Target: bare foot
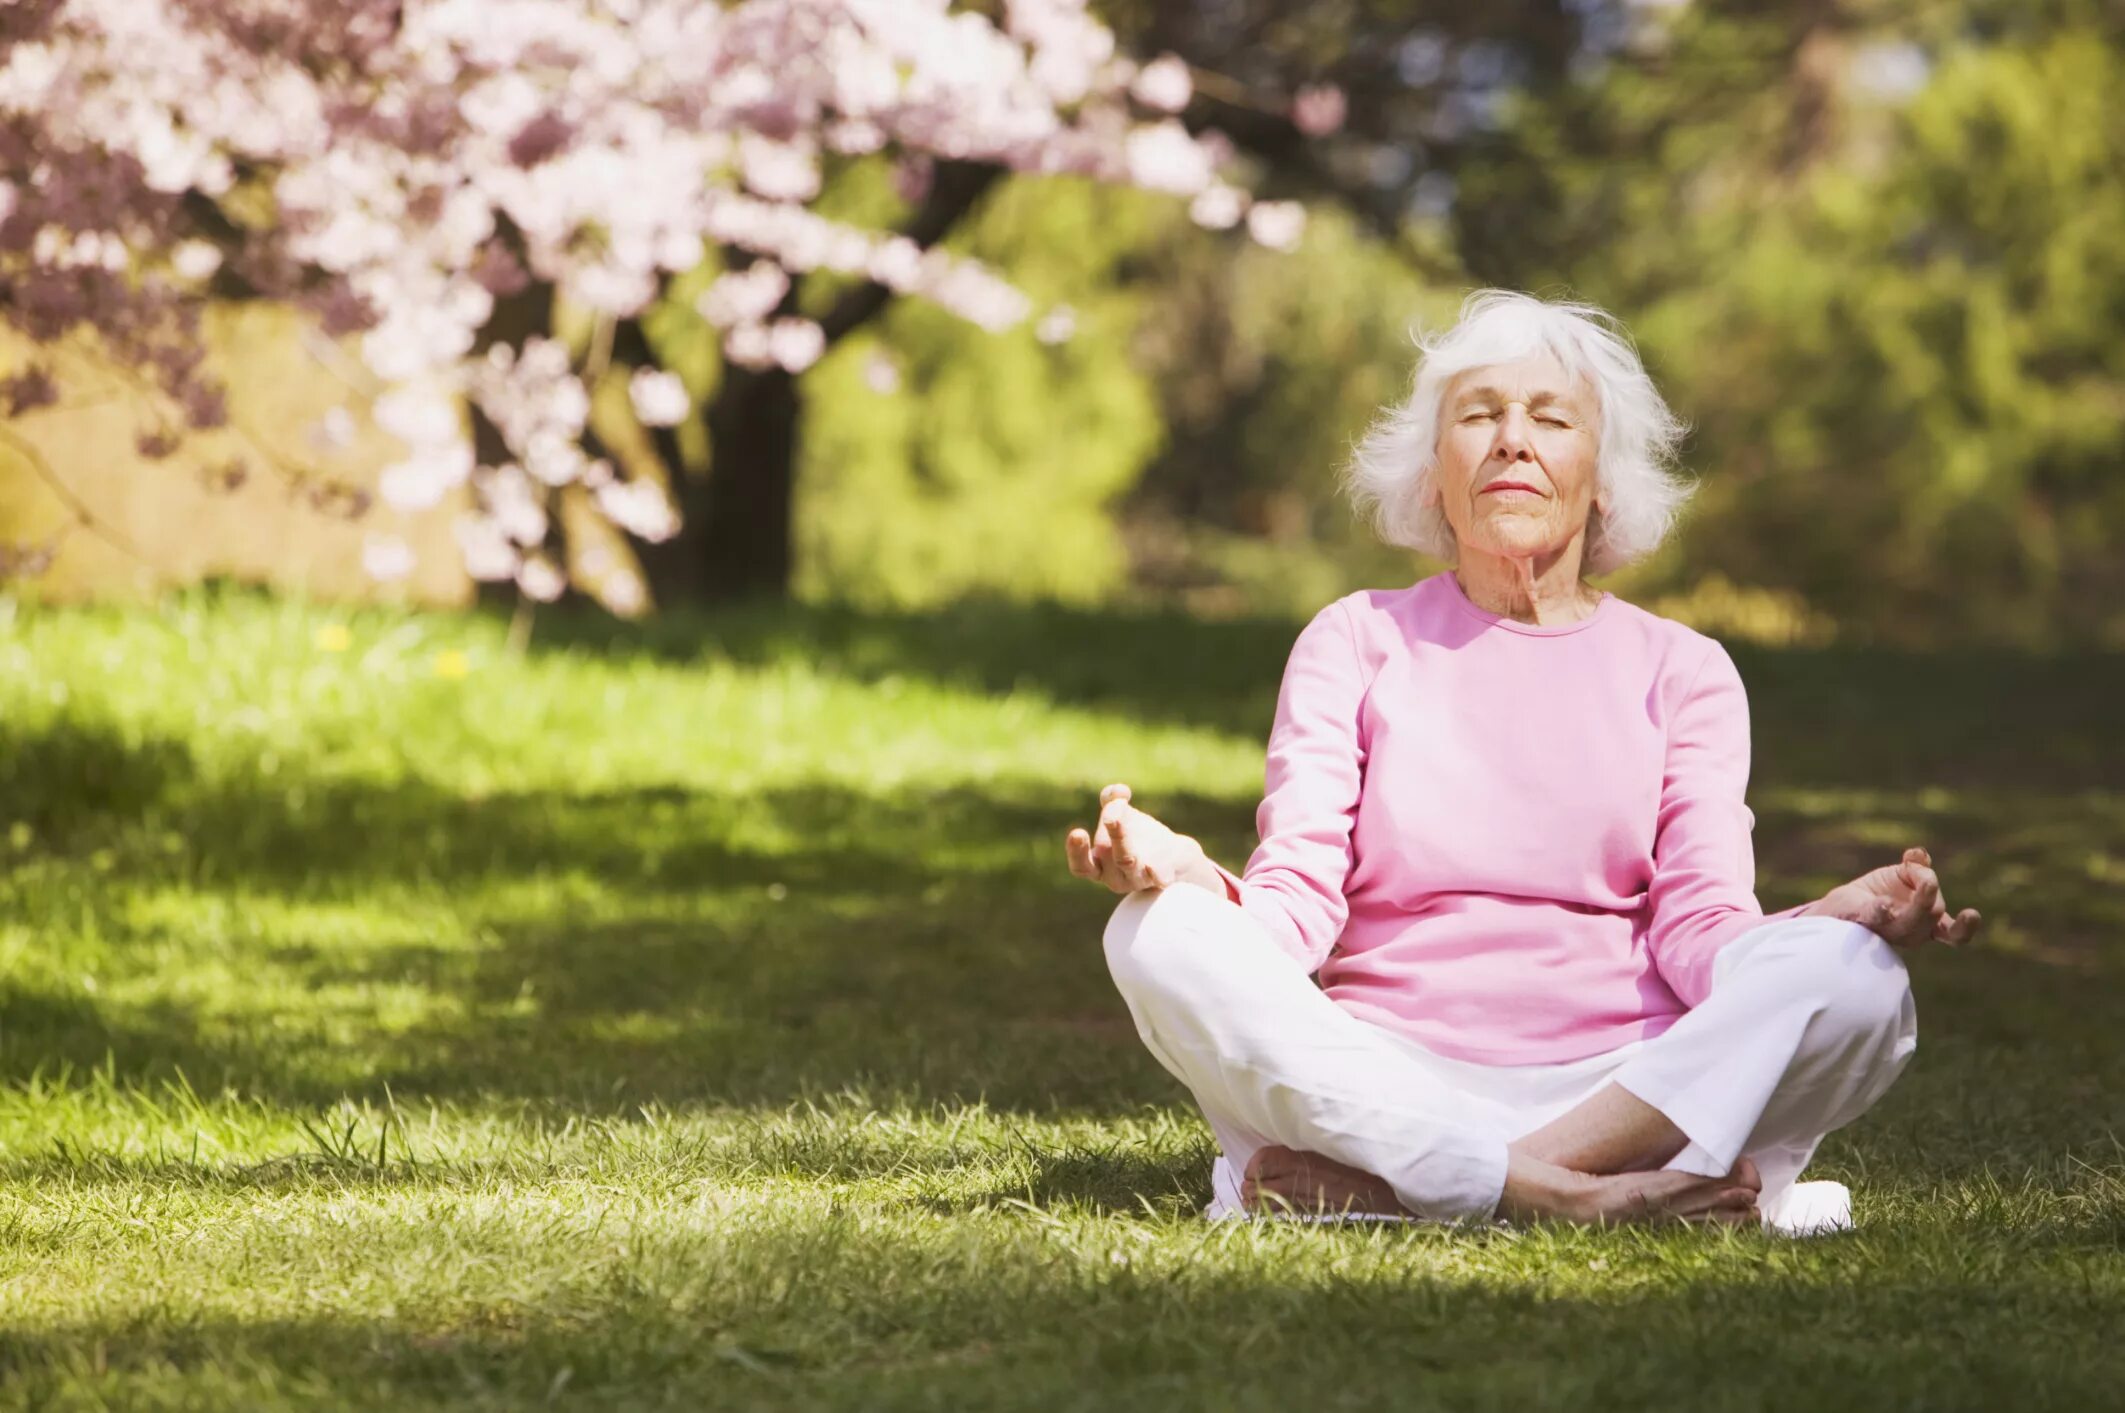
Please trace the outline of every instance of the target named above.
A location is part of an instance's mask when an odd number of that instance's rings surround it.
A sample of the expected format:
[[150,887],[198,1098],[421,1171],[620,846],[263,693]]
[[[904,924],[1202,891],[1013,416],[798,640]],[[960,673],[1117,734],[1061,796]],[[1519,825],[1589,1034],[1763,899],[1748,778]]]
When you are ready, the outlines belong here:
[[1761,1222],[1757,1201],[1762,1179],[1753,1161],[1742,1156],[1732,1172],[1718,1178],[1673,1171],[1633,1172],[1600,1176],[1581,1174],[1515,1155],[1498,1213],[1516,1223],[1545,1217],[1592,1225],[1676,1222],[1739,1225]]
[[1408,1215],[1390,1185],[1380,1177],[1316,1153],[1269,1144],[1254,1153],[1247,1165],[1241,1190],[1243,1205],[1251,1210],[1258,1208],[1281,1210],[1287,1204],[1303,1213],[1386,1214]]
[[[1517,1224],[1547,1218],[1588,1225],[1681,1223],[1743,1225],[1760,1223],[1761,1176],[1752,1160],[1742,1156],[1732,1172],[1718,1178],[1665,1170],[1591,1176],[1514,1154],[1497,1215]],[[1268,1144],[1249,1159],[1241,1189],[1242,1204],[1249,1209],[1295,1209],[1302,1213],[1410,1215],[1385,1179],[1317,1153]]]

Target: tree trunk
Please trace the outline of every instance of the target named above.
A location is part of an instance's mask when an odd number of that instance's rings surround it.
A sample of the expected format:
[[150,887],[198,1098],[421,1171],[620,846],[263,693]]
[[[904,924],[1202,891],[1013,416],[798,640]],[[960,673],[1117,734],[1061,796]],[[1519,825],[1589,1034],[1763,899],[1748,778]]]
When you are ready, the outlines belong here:
[[[726,364],[723,384],[706,413],[711,465],[705,481],[685,475],[675,438],[664,428],[656,443],[670,473],[682,517],[681,532],[667,542],[641,546],[641,562],[660,607],[686,602],[789,597],[794,560],[793,500],[803,402],[795,375],[776,367],[754,370]],[[921,248],[929,249],[948,234],[1001,178],[1001,168],[957,161],[937,162],[920,208],[901,233]],[[879,313],[893,297],[887,287],[868,281],[848,290],[817,320],[828,349]],[[630,319],[619,332],[614,356],[632,367],[656,363],[638,322]],[[776,314],[792,316],[802,308],[799,287],[792,285]],[[751,261],[733,254],[732,265]]]
[[668,608],[687,601],[725,601],[751,597],[787,598],[793,569],[793,495],[802,403],[795,376],[778,368],[755,371],[730,366],[717,396],[706,412],[712,459],[707,478],[675,477],[683,520],[680,533],[664,543],[642,545],[644,567],[659,604]]

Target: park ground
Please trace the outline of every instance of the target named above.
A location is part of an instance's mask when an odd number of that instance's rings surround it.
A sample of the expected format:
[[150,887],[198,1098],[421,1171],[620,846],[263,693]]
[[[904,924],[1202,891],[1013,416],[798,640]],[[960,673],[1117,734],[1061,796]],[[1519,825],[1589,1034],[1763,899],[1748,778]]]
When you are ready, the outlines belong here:
[[1924,842],[1955,905],[1987,914],[1983,945],[1916,960],[1920,1053],[1875,1115],[1826,1142],[1813,1172],[1854,1186],[1861,1228],[1805,1243],[1746,1233],[1334,1229],[1199,1221],[1213,1147],[1182,1093],[1138,1045],[1099,954],[1110,895],[1065,873],[1061,840],[1113,779],[1236,868],[1247,855],[1277,674],[1297,625],[979,605],[913,617],[794,607],[628,625],[548,615],[515,652],[503,618],[398,614],[202,592],[152,612],[0,606],[0,1404],[37,1407],[1174,1408],[2095,1408],[2125,1398],[2125,659],[1733,649],[1753,695],[1760,898],[1776,909]]

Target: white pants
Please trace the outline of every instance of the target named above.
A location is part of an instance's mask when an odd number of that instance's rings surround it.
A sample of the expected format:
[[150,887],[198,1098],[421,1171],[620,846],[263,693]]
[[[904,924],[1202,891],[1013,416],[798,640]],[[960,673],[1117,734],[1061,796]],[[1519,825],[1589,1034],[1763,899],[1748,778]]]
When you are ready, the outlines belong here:
[[1717,1177],[1747,1153],[1762,1170],[1765,1224],[1787,1230],[1844,1225],[1848,1217],[1797,1210],[1824,1201],[1832,1184],[1795,1183],[1823,1135],[1856,1119],[1885,1093],[1916,1048],[1916,1014],[1903,961],[1877,934],[1859,924],[1817,916],[1776,920],[1735,939],[1717,956],[1710,996],[1660,1036],[1564,1064],[1489,1065],[1448,1058],[1342,1010],[1238,905],[1190,883],[1123,897],[1104,932],[1108,965],[1146,1046],[1192,1093],[1220,1144],[1208,1217],[1243,1216],[1238,1184],[1254,1151],[1270,1143],[1317,1153],[1382,1177],[1418,1218],[1448,1221],[1490,1220],[1503,1192],[1509,1141],[1534,1131],[1612,1082],[1661,1111],[1689,1140],[1668,1168]]

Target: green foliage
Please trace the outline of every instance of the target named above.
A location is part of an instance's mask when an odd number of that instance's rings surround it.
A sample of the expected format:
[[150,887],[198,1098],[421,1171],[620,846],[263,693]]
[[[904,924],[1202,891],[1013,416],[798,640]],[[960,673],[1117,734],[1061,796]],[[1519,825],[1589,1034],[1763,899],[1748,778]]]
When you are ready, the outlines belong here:
[[1924,1039],[1914,1064],[1877,1111],[1826,1141],[1814,1171],[1854,1184],[1862,1233],[1809,1243],[1686,1232],[1450,1232],[1201,1223],[1212,1136],[1135,1035],[1099,954],[1112,895],[1065,874],[1060,840],[1112,778],[1235,865],[1251,843],[1262,739],[1293,621],[1221,622],[993,604],[918,614],[751,610],[642,626],[542,613],[528,654],[509,652],[503,622],[193,596],[150,614],[0,609],[0,1405],[47,1408],[1292,1408],[1333,1396],[1356,1407],[2105,1407],[2125,1376],[2116,1330],[2125,1315],[2125,1047],[2110,1000],[2125,977],[2125,823],[2113,718],[2125,661],[1739,652],[1759,730],[1758,843],[1765,905],[1782,907],[1924,839],[1953,892],[1988,915],[1987,945],[1914,964]]
[[[1080,603],[1174,590],[1199,609],[1292,613],[1358,586],[1409,582],[1409,556],[1377,545],[1349,513],[1334,484],[1350,443],[1379,408],[1407,390],[1413,325],[1449,317],[1458,292],[1425,281],[1406,257],[1333,208],[1317,209],[1298,252],[1269,252],[1237,234],[1199,230],[1171,198],[1056,179],[1009,181],[981,211],[961,245],[1007,271],[1043,308],[1066,303],[1076,314],[1072,338],[1043,344],[1031,324],[993,336],[925,305],[903,301],[810,373],[798,507],[801,594],[875,605],[923,606],[974,594]],[[851,180],[846,201],[872,220],[881,216],[878,194]],[[869,381],[884,360],[899,386],[882,394]]]
[[1297,614],[1356,587],[1405,584],[1415,577],[1408,552],[1386,549],[1356,520],[1336,484],[1352,443],[1381,408],[1405,396],[1414,365],[1414,329],[1450,320],[1460,291],[1426,280],[1407,257],[1337,209],[1316,207],[1300,249],[1289,253],[1231,245],[1212,233],[1191,232],[1160,253],[1158,295],[1142,347],[1158,381],[1173,439],[1131,505],[1138,514],[1162,518],[1170,563],[1153,563],[1152,580],[1225,588],[1201,602]]
[[[800,595],[879,605],[921,606],[983,591],[1013,599],[1102,601],[1126,586],[1127,566],[1111,509],[1135,482],[1163,436],[1152,385],[1129,357],[1143,303],[1121,274],[1132,252],[1184,217],[1172,200],[1077,180],[1007,181],[987,202],[957,246],[1004,269],[1035,300],[1036,318],[1000,334],[988,333],[927,304],[899,301],[873,330],[845,341],[807,380],[799,499]],[[1075,311],[1075,335],[1052,345],[1037,337],[1038,313],[1060,303]],[[881,392],[870,381],[882,363],[899,387]]]
[[1934,65],[1926,85],[1902,105],[1869,98],[1853,76],[1867,45],[1897,33],[1776,32],[1771,17],[1695,10],[1656,69],[1620,68],[1600,85],[1523,114],[1523,164],[1470,187],[1472,231],[1542,206],[1558,225],[1500,253],[1500,269],[1530,282],[1559,277],[1626,314],[1677,404],[1700,428],[1692,456],[1709,483],[1676,568],[1800,592],[1849,632],[1891,641],[2125,642],[2125,415],[2125,243],[2125,114],[2106,96],[2125,85],[2125,50],[2073,18],[2031,18],[1993,39],[1933,17]]

